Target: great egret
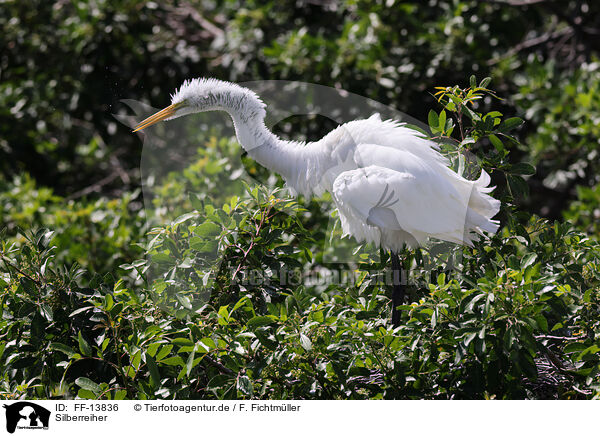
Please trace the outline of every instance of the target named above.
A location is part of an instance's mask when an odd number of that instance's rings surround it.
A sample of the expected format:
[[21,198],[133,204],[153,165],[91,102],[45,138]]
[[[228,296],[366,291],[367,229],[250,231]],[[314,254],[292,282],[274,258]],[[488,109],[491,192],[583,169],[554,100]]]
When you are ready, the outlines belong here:
[[226,111],[232,117],[238,141],[251,157],[264,166],[280,174],[294,193],[319,194],[329,191],[338,210],[344,234],[353,236],[359,242],[370,242],[390,251],[394,276],[392,299],[392,325],[399,325],[400,313],[396,309],[404,298],[403,285],[399,279],[401,270],[398,252],[405,246],[412,248],[420,246],[430,237],[459,244],[472,245],[472,241],[484,232],[495,233],[499,226],[498,221],[490,219],[499,212],[500,202],[488,195],[494,188],[488,187],[491,177],[483,170],[478,180],[470,181],[450,169],[448,160],[440,154],[437,144],[419,136],[418,132],[392,120],[382,120],[378,114],[341,125],[318,141],[305,143],[280,139],[265,126],[266,105],[253,91],[235,84],[214,79],[201,78],[186,81],[173,95],[171,105],[144,120],[136,126],[134,132],[144,129],[162,120],[168,120],[192,113],[217,110]]

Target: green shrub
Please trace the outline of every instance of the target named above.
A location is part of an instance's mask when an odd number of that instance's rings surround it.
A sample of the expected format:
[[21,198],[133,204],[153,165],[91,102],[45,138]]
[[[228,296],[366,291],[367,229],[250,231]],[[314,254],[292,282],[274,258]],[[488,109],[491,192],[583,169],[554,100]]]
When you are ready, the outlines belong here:
[[[478,113],[477,99],[489,93],[487,79],[477,85],[473,77],[470,88],[440,88],[441,110],[430,113],[429,126],[458,170],[465,168],[465,151],[470,151],[499,184],[496,195],[503,200],[503,229],[493,237],[443,255],[424,248],[403,254],[404,267],[410,270],[409,303],[402,307],[401,326],[390,326],[388,289],[381,280],[389,261],[385,253],[352,266],[323,263],[322,234],[315,231],[327,218],[318,198],[305,207],[282,195],[278,187],[247,187],[241,193],[202,198],[187,194],[182,185],[201,190],[204,182],[192,171],[172,175],[156,190],[173,204],[172,213],[188,207],[187,213],[152,228],[142,256],[128,256],[117,276],[82,270],[62,252],[70,225],[3,237],[0,254],[0,358],[2,395],[7,398],[331,399],[478,398],[591,398],[598,394],[600,361],[598,352],[600,271],[600,246],[568,223],[554,223],[517,210],[513,196],[526,194],[525,177],[534,171],[527,162],[509,163],[509,151],[519,144],[510,131],[522,123],[517,119],[504,119],[501,113]],[[356,274],[355,283],[316,285],[302,278],[313,270]],[[125,200],[112,208],[105,203],[70,210],[69,214],[113,213],[121,219],[134,219],[134,228],[143,229],[139,216],[127,218]],[[12,211],[6,193],[1,203],[13,222],[36,227],[50,218]],[[138,235],[139,229],[122,239],[106,239],[108,253],[121,253],[121,243]],[[38,200],[56,215],[56,200],[49,191],[41,191]],[[106,233],[106,219],[96,223],[98,233]],[[109,263],[125,257],[108,255],[102,258]],[[88,251],[94,244],[81,242]],[[206,153],[223,153],[220,148]]]
[[6,229],[5,240],[15,242],[19,245],[25,242],[24,237],[16,235],[19,229],[52,228],[55,235],[53,241],[57,248],[55,256],[60,263],[69,265],[75,262],[89,269],[102,274],[114,271],[120,264],[131,261],[139,256],[143,251],[133,244],[140,242],[146,230],[146,216],[142,205],[139,191],[124,194],[120,199],[107,199],[109,198],[68,200],[53,194],[50,188],[38,188],[33,179],[25,175],[7,182],[0,179],[0,228]]

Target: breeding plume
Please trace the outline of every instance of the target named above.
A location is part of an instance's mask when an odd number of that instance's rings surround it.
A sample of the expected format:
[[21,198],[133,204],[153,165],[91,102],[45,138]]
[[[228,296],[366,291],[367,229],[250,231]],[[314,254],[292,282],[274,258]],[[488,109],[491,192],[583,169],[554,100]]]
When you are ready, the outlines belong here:
[[[238,141],[251,157],[264,166],[280,174],[293,192],[308,195],[329,191],[339,212],[343,231],[360,242],[370,242],[392,252],[392,268],[398,272],[400,264],[397,254],[403,247],[415,248],[423,244],[430,237],[459,244],[471,245],[473,240],[485,232],[496,233],[499,223],[491,218],[499,212],[500,202],[489,195],[494,187],[489,187],[490,177],[483,171],[477,181],[467,180],[449,168],[447,159],[439,153],[437,144],[421,137],[419,133],[394,120],[382,120],[378,114],[341,125],[318,141],[305,143],[280,139],[265,127],[265,105],[255,92],[232,83],[211,79],[194,79],[185,82],[172,97],[171,105],[138,124],[134,131],[142,130],[162,120],[169,120],[191,113],[218,110],[226,111],[232,117]],[[392,323],[397,326],[400,314],[394,309],[404,298],[402,284],[394,283]]]

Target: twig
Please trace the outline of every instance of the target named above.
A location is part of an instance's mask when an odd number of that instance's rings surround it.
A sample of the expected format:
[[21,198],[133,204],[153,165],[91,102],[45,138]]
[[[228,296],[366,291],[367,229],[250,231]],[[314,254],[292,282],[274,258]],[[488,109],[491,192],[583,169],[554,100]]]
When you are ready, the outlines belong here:
[[270,212],[273,206],[271,203],[269,206],[261,216],[261,219],[256,229],[255,235],[253,236],[248,248],[244,253],[243,257],[232,276],[231,283],[233,284],[237,275],[242,268],[250,252],[254,246],[255,240],[259,235],[262,228],[266,220],[266,218]]
[[224,31],[213,24],[202,16],[196,9],[188,3],[184,3],[175,11],[183,15],[188,15],[199,25],[205,30],[215,37],[223,35]]
[[[99,146],[103,149],[104,152],[108,154],[108,147],[100,134],[96,130],[95,126],[91,122],[77,118],[71,118],[71,122],[75,125],[88,129],[94,133],[94,137],[97,141]],[[118,158],[119,152],[117,152],[109,155],[110,162],[118,173],[121,179],[124,184],[130,184],[130,179],[129,175],[122,165]]]
[[518,44],[499,57],[491,59],[487,62],[488,67],[496,64],[502,60],[511,56],[525,49],[533,47],[544,43],[550,40],[564,35],[571,36],[574,32],[572,28],[567,27],[550,33],[546,33],[537,37],[526,40]]
[[547,339],[566,340],[579,340],[583,338],[585,336],[572,336],[570,337],[562,336],[542,335],[535,336],[536,339]]
[[34,278],[22,270],[18,267],[9,262],[7,262],[7,259],[2,255],[0,255],[0,257],[4,263],[7,267],[9,266],[15,270],[18,273],[22,275],[32,281],[37,285],[40,287],[44,286],[42,282]]
[[506,4],[512,6],[527,6],[548,1],[546,0],[493,0],[491,1],[495,3]]
[[204,360],[211,365],[218,369],[222,372],[228,374],[232,374],[236,373],[232,370],[226,367],[219,362],[213,359],[209,356],[206,354],[203,358],[202,360]]
[[87,195],[93,192],[99,192],[102,187],[110,183],[115,180],[119,176],[118,172],[114,172],[101,179],[95,183],[89,186],[66,197],[66,200],[73,200]]
[[[128,173],[122,165],[118,157],[118,153],[111,153],[109,156],[110,163],[111,163],[121,179],[122,182],[127,186],[130,182],[130,178]],[[96,140],[97,138],[99,146],[106,152],[108,152],[108,148],[102,137],[100,135],[96,135]]]
[[570,387],[577,392],[580,393],[584,395],[589,395],[593,392],[591,391],[587,391],[580,389],[573,385],[573,386]]
[[[95,183],[89,186],[66,197],[66,200],[73,200],[84,196],[94,192],[100,192],[102,187],[109,184],[119,177],[120,177],[120,173],[116,170],[107,176],[101,179]],[[129,172],[133,173],[134,170],[130,170]],[[129,174],[127,176],[129,179]]]

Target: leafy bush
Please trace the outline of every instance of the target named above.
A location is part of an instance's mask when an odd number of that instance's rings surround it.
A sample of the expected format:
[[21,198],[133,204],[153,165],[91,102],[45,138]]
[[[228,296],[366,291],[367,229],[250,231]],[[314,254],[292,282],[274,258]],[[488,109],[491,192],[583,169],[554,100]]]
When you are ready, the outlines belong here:
[[[55,194],[68,196],[99,183],[100,193],[114,197],[135,188],[140,152],[138,139],[112,117],[112,113],[127,114],[119,99],[134,98],[163,107],[168,93],[190,77],[211,76],[231,80],[297,80],[339,87],[395,107],[419,119],[425,119],[434,100],[425,93],[438,83],[468,85],[468,72],[493,76],[498,89],[508,98],[495,108],[509,116],[525,108],[528,124],[520,139],[537,132],[539,123],[541,136],[533,141],[521,141],[540,151],[547,146],[553,159],[533,157],[540,170],[529,184],[535,197],[528,207],[557,219],[575,193],[571,186],[548,189],[540,182],[563,167],[563,154],[553,152],[552,147],[574,148],[562,138],[581,143],[575,132],[581,117],[583,130],[592,133],[595,108],[593,66],[598,55],[596,30],[600,5],[590,1],[498,2],[431,0],[425,7],[421,1],[288,2],[223,0],[216,1],[178,0],[168,3],[121,0],[116,2],[8,0],[0,10],[0,34],[2,81],[0,85],[0,170],[10,179],[22,173],[30,174],[40,186],[53,188]],[[568,165],[581,161],[592,140],[569,159]],[[548,202],[560,196],[560,206],[545,207]],[[329,126],[317,123],[316,134],[323,134]],[[581,169],[572,166],[566,171],[580,174]],[[559,114],[563,105],[571,108]]]
[[[473,77],[469,88],[441,87],[438,96],[441,108],[428,116],[431,131],[460,172],[469,170],[464,158],[470,151],[498,183],[497,196],[503,200],[501,232],[468,248],[457,247],[447,258],[425,248],[403,254],[404,267],[410,271],[409,293],[412,302],[402,306],[401,326],[394,328],[389,323],[389,300],[382,276],[388,265],[386,253],[356,265],[334,265],[323,262],[318,229],[326,218],[319,199],[304,206],[282,195],[278,187],[248,188],[221,203],[187,194],[181,183],[202,190],[203,182],[190,171],[168,177],[159,189],[173,204],[190,204],[187,213],[151,229],[143,258],[125,260],[118,277],[89,273],[70,261],[67,269],[59,249],[63,229],[20,233],[3,241],[0,253],[0,287],[3,316],[0,325],[1,390],[6,398],[122,398],[219,399],[514,398],[591,398],[598,395],[600,362],[596,337],[599,333],[600,246],[568,223],[551,222],[518,210],[513,197],[526,193],[525,177],[534,171],[526,162],[510,163],[509,152],[520,144],[511,131],[522,123],[497,112],[479,113],[477,102],[492,94],[488,78],[478,84]],[[314,271],[356,275],[352,284],[313,284],[304,277]],[[45,190],[41,199],[52,207],[52,194]],[[227,153],[228,143],[206,153]],[[30,218],[33,225],[43,225],[45,218]],[[106,203],[93,207],[105,213]],[[117,254],[120,242],[110,241]]]
[[70,201],[54,194],[50,188],[38,188],[34,180],[25,175],[8,182],[0,181],[0,227],[4,228],[6,241],[16,242],[19,246],[25,241],[23,237],[17,237],[18,229],[36,229],[50,226],[55,234],[53,241],[57,248],[55,255],[57,261],[63,264],[71,265],[75,262],[98,273],[107,273],[113,271],[124,262],[130,262],[143,252],[135,243],[141,240],[146,230],[146,216],[140,200],[140,192],[127,193],[118,199],[106,199]]
[[525,72],[515,79],[521,85],[513,100],[521,107],[526,119],[538,126],[535,132],[528,136],[526,151],[538,168],[540,178],[546,195],[543,211],[546,215],[554,214],[557,218],[575,191],[574,186],[588,187],[597,183],[598,165],[598,138],[600,134],[600,99],[598,91],[600,87],[600,78],[598,71],[600,64],[597,60],[583,65],[575,72],[561,72],[554,62],[542,63],[538,60],[530,65]]
[[600,227],[598,223],[600,218],[600,184],[590,188],[583,186],[577,186],[578,199],[570,204],[569,209],[565,211],[564,215],[566,219],[579,229],[587,233],[592,238],[597,240],[600,235]]

